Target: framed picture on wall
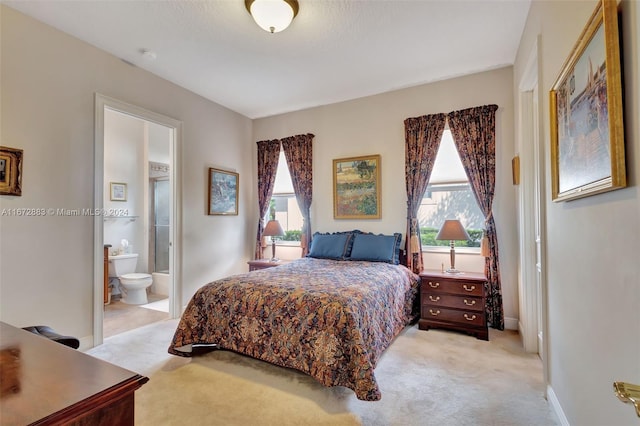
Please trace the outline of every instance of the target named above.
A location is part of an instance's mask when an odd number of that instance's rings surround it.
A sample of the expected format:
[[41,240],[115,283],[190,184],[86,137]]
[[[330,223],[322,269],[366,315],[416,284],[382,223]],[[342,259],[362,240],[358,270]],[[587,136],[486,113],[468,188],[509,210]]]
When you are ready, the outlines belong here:
[[127,183],[122,183],[110,182],[110,201],[127,201]]
[[381,219],[381,159],[380,155],[365,156],[337,159],[333,159],[334,209],[334,219]]
[[1,146],[0,147],[0,195],[10,195],[21,196],[22,160],[23,162],[23,150]]
[[626,181],[620,52],[618,25],[617,4],[616,0],[601,0],[565,63],[550,93],[552,201],[566,201],[626,187]]
[[226,171],[214,168],[209,168],[208,184],[208,215],[238,215],[238,200],[239,174],[234,172]]

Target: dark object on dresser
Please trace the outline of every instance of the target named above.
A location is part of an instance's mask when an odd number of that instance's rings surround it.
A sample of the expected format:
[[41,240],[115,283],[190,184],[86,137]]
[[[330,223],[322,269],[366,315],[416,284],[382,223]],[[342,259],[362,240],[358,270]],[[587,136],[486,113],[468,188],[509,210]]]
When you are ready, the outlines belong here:
[[80,343],[78,339],[74,337],[62,335],[56,332],[48,326],[37,325],[39,326],[35,326],[23,327],[23,329],[30,332],[47,338],[51,340],[69,347],[76,349],[79,347]]
[[483,340],[488,340],[488,330],[485,311],[486,295],[485,287],[486,279],[483,274],[466,272],[458,274],[451,274],[426,270],[420,273],[421,280],[420,293],[421,313],[419,324],[420,330],[428,330],[432,328],[443,328],[465,332]]

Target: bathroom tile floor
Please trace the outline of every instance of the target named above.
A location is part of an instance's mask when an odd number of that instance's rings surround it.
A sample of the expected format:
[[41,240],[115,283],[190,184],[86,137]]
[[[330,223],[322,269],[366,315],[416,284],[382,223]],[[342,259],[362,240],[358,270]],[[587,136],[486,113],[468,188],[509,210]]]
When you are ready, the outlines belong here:
[[[129,305],[124,303],[119,300],[112,301],[104,306],[103,338],[107,338],[118,334],[156,322],[170,318],[168,312],[157,311],[157,310],[145,308],[140,305]],[[148,302],[152,303],[166,298],[167,296],[148,293]]]

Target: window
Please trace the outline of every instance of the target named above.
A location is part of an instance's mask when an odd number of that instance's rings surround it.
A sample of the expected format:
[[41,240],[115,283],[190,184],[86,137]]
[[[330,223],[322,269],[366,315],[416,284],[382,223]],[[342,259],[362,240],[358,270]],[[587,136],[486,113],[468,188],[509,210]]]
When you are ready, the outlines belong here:
[[284,236],[279,238],[279,243],[288,244],[300,244],[303,219],[297,203],[284,151],[281,150],[278,165],[273,193],[266,219],[277,219],[285,232]]
[[465,227],[471,239],[470,241],[455,241],[456,247],[480,247],[484,222],[484,216],[477,204],[449,129],[445,129],[442,138],[428,186],[418,212],[422,245],[426,247],[441,246],[449,246],[450,241],[434,240],[445,219],[459,219]]

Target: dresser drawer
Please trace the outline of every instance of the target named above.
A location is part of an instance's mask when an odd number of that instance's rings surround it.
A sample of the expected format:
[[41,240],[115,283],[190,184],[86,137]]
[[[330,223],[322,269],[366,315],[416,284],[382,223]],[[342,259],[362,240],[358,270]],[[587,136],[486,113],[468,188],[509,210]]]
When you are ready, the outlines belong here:
[[443,292],[455,294],[468,295],[482,297],[484,293],[483,287],[484,283],[475,281],[467,281],[459,279],[453,280],[427,278],[429,279],[423,279],[422,285],[424,286],[423,292]]
[[483,274],[471,272],[460,273],[455,275],[433,270],[426,270],[420,273],[421,281],[420,293],[421,311],[421,317],[418,323],[420,330],[428,330],[434,328],[446,329],[465,332],[483,340],[488,340],[488,330],[485,311],[486,301],[486,279]]
[[485,325],[485,316],[483,312],[452,309],[427,305],[422,307],[421,317],[425,320],[442,321],[467,325],[478,326],[480,327]]
[[481,297],[462,295],[453,295],[428,291],[421,294],[421,305],[423,306],[427,305],[439,307],[446,307],[483,312],[483,298]]

